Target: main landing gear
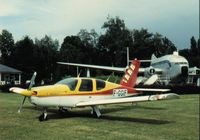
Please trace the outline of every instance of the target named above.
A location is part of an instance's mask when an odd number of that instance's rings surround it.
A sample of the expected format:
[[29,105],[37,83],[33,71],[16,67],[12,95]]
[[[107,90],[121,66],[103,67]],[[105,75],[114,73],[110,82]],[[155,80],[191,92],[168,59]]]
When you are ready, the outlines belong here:
[[43,112],[39,117],[39,121],[45,121],[49,118],[47,118],[48,113],[47,115],[47,109],[45,107]]
[[64,117],[66,114],[67,112],[68,114],[68,110],[67,109],[63,107],[59,107],[59,110],[58,111],[60,115]]
[[[43,112],[39,117],[39,121],[44,121],[48,120],[48,118],[47,114],[48,116],[47,112],[47,108],[44,108]],[[65,115],[68,111],[68,110],[62,107],[61,108],[60,106],[58,111],[61,115]]]
[[[100,110],[98,106],[91,106],[92,108],[91,114],[95,115],[98,119],[101,115],[101,114]],[[48,120],[47,108],[44,108],[43,112],[39,117],[39,121],[44,121]],[[68,112],[68,110],[62,107],[59,107],[59,110],[58,110],[60,114],[64,114]]]
[[92,114],[99,118],[101,115],[101,114],[100,110],[98,106],[91,106],[92,108],[91,114]]

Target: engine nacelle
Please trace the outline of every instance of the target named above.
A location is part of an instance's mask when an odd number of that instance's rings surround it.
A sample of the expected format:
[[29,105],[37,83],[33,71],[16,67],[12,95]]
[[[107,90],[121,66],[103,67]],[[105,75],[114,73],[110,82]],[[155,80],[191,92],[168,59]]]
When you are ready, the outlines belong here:
[[146,68],[144,72],[144,76],[150,76],[156,73],[156,72],[155,68],[151,67],[147,68]]

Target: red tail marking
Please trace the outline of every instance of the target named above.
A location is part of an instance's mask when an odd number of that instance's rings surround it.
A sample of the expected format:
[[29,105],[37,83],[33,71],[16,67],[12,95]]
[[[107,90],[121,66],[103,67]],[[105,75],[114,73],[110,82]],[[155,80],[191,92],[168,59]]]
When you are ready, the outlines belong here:
[[134,87],[137,79],[137,75],[139,70],[140,65],[140,61],[138,60],[133,60],[130,65],[128,69],[127,69],[125,74],[121,80],[120,83],[121,85],[129,87]]

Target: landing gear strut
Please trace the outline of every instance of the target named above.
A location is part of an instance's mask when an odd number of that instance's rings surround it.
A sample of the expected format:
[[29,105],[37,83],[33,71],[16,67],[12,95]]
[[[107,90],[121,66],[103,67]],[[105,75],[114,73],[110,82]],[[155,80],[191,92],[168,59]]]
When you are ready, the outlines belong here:
[[39,117],[39,121],[45,121],[49,118],[47,118],[48,113],[47,115],[47,109],[45,108],[43,112]]
[[91,114],[95,114],[97,118],[98,116],[98,119],[101,115],[100,110],[98,106],[91,106],[92,108]]
[[58,112],[62,115],[66,114],[68,111],[66,108],[60,107],[59,108]]

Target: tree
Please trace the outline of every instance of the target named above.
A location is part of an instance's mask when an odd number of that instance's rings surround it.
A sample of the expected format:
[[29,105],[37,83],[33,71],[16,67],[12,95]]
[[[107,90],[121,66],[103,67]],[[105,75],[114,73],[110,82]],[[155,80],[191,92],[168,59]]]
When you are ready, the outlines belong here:
[[[148,32],[148,31],[149,30],[141,28],[143,29],[137,30],[136,29],[132,31],[133,46],[132,47],[130,50],[130,56],[132,56],[131,60],[132,59],[136,58],[139,59],[145,59],[150,58],[152,53],[156,51],[155,50],[153,39],[153,34]],[[156,37],[155,35],[155,44],[160,44],[159,35],[158,33]]]
[[84,44],[85,46],[89,46],[96,47],[97,46],[98,38],[99,37],[95,30],[93,29],[89,32],[85,29],[81,29],[79,33],[77,35],[81,40]]
[[46,37],[44,37],[40,40],[36,38],[35,41],[35,45],[40,46],[38,47],[43,47],[50,48],[52,50],[57,51],[59,46],[59,44],[58,40],[53,40],[50,36],[46,35],[44,36]]
[[31,39],[27,36],[26,36],[21,40],[16,42],[14,51],[12,52],[11,56],[12,66],[22,71],[23,73],[22,80],[24,81],[30,78],[33,72],[36,71],[38,72],[39,71],[38,67],[40,66],[41,69],[41,67],[40,63],[37,60],[37,55],[34,55],[36,51],[36,48],[34,44],[32,39]]
[[[84,63],[85,61],[85,56],[84,52],[86,52],[84,45],[80,38],[77,36],[69,36],[65,37],[60,49],[59,54],[59,61],[69,62]],[[74,68],[72,68],[66,67],[69,69],[63,68],[65,67],[60,67],[60,71],[59,69],[61,75],[66,75],[67,73],[65,72],[69,72],[73,74],[74,75],[76,75],[76,72]]]
[[177,50],[177,49],[173,43],[166,37],[165,37],[163,38],[162,39],[162,43],[163,41],[162,47],[165,49],[164,54],[166,55],[167,54],[171,54],[175,51]]
[[190,40],[191,46],[190,45],[192,55],[195,56],[198,54],[197,42],[196,41],[193,35]]
[[9,62],[9,58],[14,48],[14,40],[12,34],[6,30],[2,30],[2,34],[0,34],[0,47],[1,59],[1,63],[6,64],[10,63]]
[[98,48],[99,50],[104,63],[104,65],[112,65],[110,64],[117,66],[125,66],[126,64],[126,47],[131,47],[132,43],[133,44],[130,31],[126,28],[124,21],[122,20],[118,17],[114,18],[108,17],[106,22],[103,24],[102,29],[106,29],[105,34],[104,34],[99,37]]
[[200,67],[200,56],[199,51],[200,53],[199,46],[199,38],[197,42],[194,37],[193,35],[190,39],[190,44],[191,42],[190,46],[190,49],[186,49],[180,50],[180,55],[184,56],[188,61],[190,66],[191,67],[197,66],[195,67]]
[[37,51],[35,55],[34,53],[34,56],[38,55],[37,59],[39,62],[41,67],[42,64],[43,68],[41,69],[40,70],[40,74],[43,79],[47,79],[48,81],[52,81],[55,76],[55,73],[57,65],[56,63],[57,59],[59,43],[58,40],[53,40],[50,36],[44,35],[46,36],[41,39],[40,40],[36,38],[35,40],[35,44],[37,48]]
[[200,37],[197,42],[198,50],[198,54],[200,58]]
[[143,29],[137,30],[133,30],[132,33],[133,42],[133,46],[131,49],[131,56],[133,56],[133,58],[144,59],[150,59],[152,54],[154,53],[155,55],[159,57],[167,54],[171,54],[172,52],[176,50],[176,48],[174,44],[166,37],[162,37],[162,35],[158,33],[157,33],[154,34],[147,31],[149,30],[141,28]]

